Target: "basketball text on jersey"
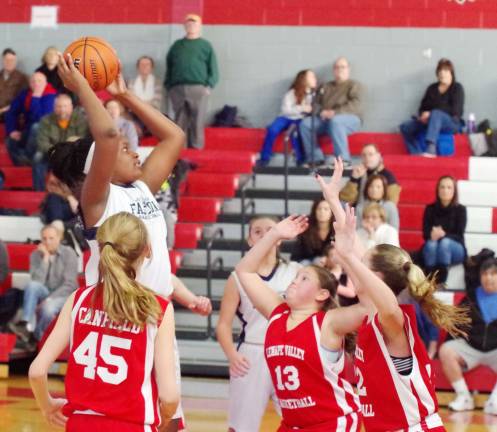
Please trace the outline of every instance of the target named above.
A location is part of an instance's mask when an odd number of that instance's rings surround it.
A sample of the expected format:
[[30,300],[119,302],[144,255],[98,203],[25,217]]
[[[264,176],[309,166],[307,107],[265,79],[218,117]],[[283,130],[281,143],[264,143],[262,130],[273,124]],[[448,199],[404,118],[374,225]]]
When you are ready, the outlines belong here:
[[298,409],[303,408],[312,407],[316,405],[316,403],[311,396],[308,396],[303,398],[297,399],[279,399],[279,403],[281,408],[290,409]]
[[83,307],[78,310],[78,322],[81,324],[90,325],[96,327],[100,327],[107,328],[124,332],[128,332],[132,333],[137,334],[141,331],[140,327],[134,324],[131,324],[127,321],[121,324],[116,323],[111,320],[106,312],[101,310]]
[[288,345],[277,345],[275,346],[271,346],[266,348],[266,357],[269,358],[277,356],[286,356],[296,358],[302,360],[304,360],[305,351],[297,347]]
[[152,200],[147,197],[138,197],[133,201],[129,203],[130,207],[130,212],[134,215],[141,219],[151,219],[157,217],[163,217],[162,212],[159,207],[156,201]]

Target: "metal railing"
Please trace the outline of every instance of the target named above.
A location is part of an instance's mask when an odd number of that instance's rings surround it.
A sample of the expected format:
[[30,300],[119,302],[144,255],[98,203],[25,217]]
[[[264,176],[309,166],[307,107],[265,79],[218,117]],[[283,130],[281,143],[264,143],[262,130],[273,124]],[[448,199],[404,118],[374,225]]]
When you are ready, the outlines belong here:
[[[214,269],[223,269],[223,257],[217,257],[213,262],[211,258],[211,254],[214,242],[218,238],[224,238],[224,233],[222,228],[216,228],[208,240],[206,247],[207,274],[207,296],[210,300],[212,297],[212,273]],[[207,316],[207,339],[211,338],[215,338],[215,334],[212,323],[212,313]]]
[[297,133],[297,126],[294,122],[286,131],[284,137],[284,215],[286,218],[289,214],[289,188],[288,183],[289,169],[289,165],[288,160],[290,152],[289,151],[289,144],[293,133]]
[[[250,179],[243,184],[241,188],[241,224],[240,247],[240,251],[242,258],[245,251],[245,231],[247,210],[251,209],[251,214],[254,214],[255,210],[255,203],[253,199],[247,200],[246,193],[246,189],[250,183]],[[254,184],[256,176],[252,175],[252,185]]]

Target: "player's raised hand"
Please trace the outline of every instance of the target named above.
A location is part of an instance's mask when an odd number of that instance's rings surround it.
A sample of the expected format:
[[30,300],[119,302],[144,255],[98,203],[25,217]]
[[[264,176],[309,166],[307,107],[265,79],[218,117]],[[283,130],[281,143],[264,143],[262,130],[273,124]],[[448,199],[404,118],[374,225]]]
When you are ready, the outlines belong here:
[[354,248],[354,244],[356,237],[356,218],[355,214],[354,209],[347,204],[345,210],[345,219],[342,221],[338,221],[334,222],[335,238],[335,248],[338,253],[342,256],[353,252]]
[[341,187],[341,183],[343,172],[343,162],[340,156],[339,158],[335,159],[333,175],[328,183],[318,174],[316,174],[316,178],[319,185],[323,193],[324,198],[329,202],[339,200],[339,194]]
[[126,94],[128,90],[124,79],[121,72],[120,71],[116,78],[106,89],[110,94],[116,97],[118,97]]
[[65,427],[67,421],[67,417],[62,413],[62,409],[65,404],[67,404],[67,400],[62,398],[50,398],[49,405],[46,409],[42,411],[44,416],[47,421],[51,426],[55,426],[63,428]]
[[57,72],[59,76],[63,82],[65,88],[77,94],[82,88],[89,85],[87,81],[75,66],[71,55],[68,52],[65,56],[59,52],[58,55],[59,58]]
[[274,228],[277,233],[279,238],[288,240],[296,237],[303,232],[308,228],[308,220],[307,216],[299,215],[291,215],[278,223]]

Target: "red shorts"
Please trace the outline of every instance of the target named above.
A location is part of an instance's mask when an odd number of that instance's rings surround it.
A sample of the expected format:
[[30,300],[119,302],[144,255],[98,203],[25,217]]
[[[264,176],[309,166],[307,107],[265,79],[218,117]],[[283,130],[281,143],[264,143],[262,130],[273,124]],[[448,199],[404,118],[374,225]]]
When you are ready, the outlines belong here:
[[[70,415],[66,424],[66,432],[88,432],[89,430],[111,432],[144,432],[144,425],[122,421],[102,416],[96,415],[73,414]],[[156,426],[151,426],[149,430],[152,432],[157,432],[158,430]]]
[[[337,420],[332,420],[324,423],[298,428],[293,427],[285,425],[282,421],[277,431],[278,432],[294,432],[298,431],[305,432],[326,432],[335,431],[338,429],[338,425]],[[343,420],[346,420],[344,425],[347,432],[357,432],[361,430],[362,422],[362,418],[361,414],[356,412],[343,417],[341,422],[343,425]]]

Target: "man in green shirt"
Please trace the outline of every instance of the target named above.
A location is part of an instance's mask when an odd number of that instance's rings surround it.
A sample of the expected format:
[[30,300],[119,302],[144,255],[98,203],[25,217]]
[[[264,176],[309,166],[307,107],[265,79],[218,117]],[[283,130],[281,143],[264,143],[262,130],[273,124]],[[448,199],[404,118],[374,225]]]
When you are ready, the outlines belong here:
[[188,14],[185,18],[185,37],[174,42],[168,52],[166,59],[166,74],[164,82],[175,116],[175,120],[187,135],[187,146],[195,148],[203,148],[204,142],[204,127],[207,108],[208,96],[218,81],[218,68],[215,54],[211,44],[206,40],[200,37],[201,29],[201,17],[194,14]]

